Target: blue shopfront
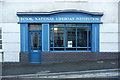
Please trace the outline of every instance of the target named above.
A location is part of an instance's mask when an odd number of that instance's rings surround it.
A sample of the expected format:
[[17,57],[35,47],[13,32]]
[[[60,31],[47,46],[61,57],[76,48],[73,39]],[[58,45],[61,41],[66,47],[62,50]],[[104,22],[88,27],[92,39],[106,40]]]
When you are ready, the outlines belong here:
[[18,12],[17,14],[19,18],[20,30],[21,40],[20,45],[21,43],[21,53],[28,53],[29,58],[29,62],[34,63],[42,63],[42,53],[50,53],[54,52],[56,55],[59,51],[59,53],[66,53],[66,54],[70,52],[76,53],[77,52],[99,52],[99,48],[100,44],[99,40],[100,34],[100,30],[101,18],[103,14],[101,13],[88,12],[79,10],[58,10],[60,11],[44,12]]

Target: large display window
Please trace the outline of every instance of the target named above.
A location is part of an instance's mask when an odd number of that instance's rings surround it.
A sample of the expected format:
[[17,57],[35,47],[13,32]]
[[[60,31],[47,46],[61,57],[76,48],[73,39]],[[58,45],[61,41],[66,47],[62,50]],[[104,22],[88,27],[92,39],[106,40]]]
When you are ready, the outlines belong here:
[[90,51],[91,49],[91,36],[92,38],[91,33],[91,24],[50,24],[50,50],[53,51],[83,51],[81,50]]

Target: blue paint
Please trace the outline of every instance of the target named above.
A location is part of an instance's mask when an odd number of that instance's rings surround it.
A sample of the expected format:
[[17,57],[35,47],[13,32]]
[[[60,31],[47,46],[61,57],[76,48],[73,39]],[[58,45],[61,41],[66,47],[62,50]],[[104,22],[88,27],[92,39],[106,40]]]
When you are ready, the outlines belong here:
[[[41,42],[42,38],[42,32],[37,30],[35,31],[33,30],[29,32],[29,59],[31,63],[41,63],[41,59],[42,45],[42,40]],[[39,47],[37,47],[36,50],[33,44],[33,37],[31,37],[35,35],[38,35],[39,37]],[[36,33],[38,34],[35,34]],[[38,43],[37,42],[37,44],[38,44]]]
[[33,14],[29,15],[27,15],[21,14],[23,15],[18,15],[19,17],[19,23],[101,23],[101,16],[103,15],[99,16],[101,15],[96,16],[98,15],[93,15],[82,13],[75,12],[77,13],[73,12],[75,13],[71,12],[67,13],[62,12],[64,13],[51,14],[47,14],[41,15],[42,14],[36,15],[31,15]]
[[97,42],[96,47],[97,47],[96,52],[99,52],[100,48],[100,24],[96,24],[97,30],[97,34],[96,38],[97,36],[96,40],[97,38]]
[[66,30],[67,32],[66,27],[64,27],[64,47],[63,47],[65,51],[66,49],[65,45],[66,47],[66,41],[65,43],[66,39],[66,34],[67,36],[66,32]]
[[99,32],[99,24],[92,24],[92,52],[99,52],[99,43],[100,45],[99,40],[99,36],[100,38],[99,34],[100,30]]
[[[77,43],[78,41],[77,42],[78,36],[77,31],[78,31],[76,27],[76,47],[78,47]],[[77,49],[76,50],[77,52]]]
[[23,52],[28,52],[28,24],[20,24],[20,47],[21,47],[20,51]]
[[42,35],[43,33],[42,38],[42,51],[44,52],[48,52],[49,50],[49,24],[42,24]]

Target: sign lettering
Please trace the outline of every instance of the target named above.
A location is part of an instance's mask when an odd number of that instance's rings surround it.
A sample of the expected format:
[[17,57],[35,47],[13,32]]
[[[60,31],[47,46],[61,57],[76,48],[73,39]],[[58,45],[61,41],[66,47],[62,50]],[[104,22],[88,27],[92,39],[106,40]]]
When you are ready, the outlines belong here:
[[83,21],[81,20],[86,21],[99,21],[101,19],[97,18],[92,18],[78,17],[22,17],[21,16],[20,21]]

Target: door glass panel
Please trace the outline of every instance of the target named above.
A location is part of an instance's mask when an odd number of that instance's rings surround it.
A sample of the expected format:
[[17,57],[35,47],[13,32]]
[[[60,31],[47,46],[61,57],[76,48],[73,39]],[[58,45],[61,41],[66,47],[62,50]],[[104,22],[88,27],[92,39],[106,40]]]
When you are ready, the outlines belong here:
[[32,41],[31,39],[32,43],[31,41],[32,45],[33,50],[39,50],[40,48],[40,44],[41,46],[40,41],[40,37],[39,33],[36,32],[32,34]]

